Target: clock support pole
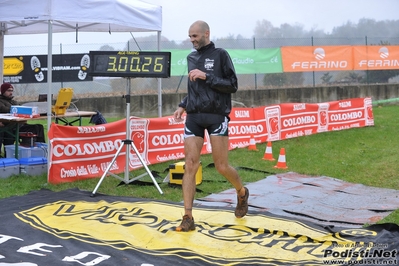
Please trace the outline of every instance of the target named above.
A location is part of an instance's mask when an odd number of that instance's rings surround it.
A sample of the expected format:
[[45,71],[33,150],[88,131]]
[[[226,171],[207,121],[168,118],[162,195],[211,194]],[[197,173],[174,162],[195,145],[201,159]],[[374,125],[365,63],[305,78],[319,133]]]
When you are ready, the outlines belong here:
[[[122,141],[122,143],[111,161],[107,167],[92,193],[90,197],[94,197],[98,189],[106,176],[110,175],[122,181],[126,184],[128,184],[134,181],[139,179],[148,174],[151,178],[154,184],[158,190],[160,194],[164,194],[163,193],[157,182],[141,156],[137,148],[132,140],[130,139],[131,135],[130,128],[131,130],[130,123],[130,95],[131,79],[130,76],[127,80],[127,93],[124,97],[126,100],[126,139]],[[130,179],[129,174],[129,165],[130,157],[129,159],[130,149],[133,149],[137,157],[147,172],[136,177]],[[123,178],[111,172],[109,172],[113,165],[125,146],[126,146],[125,159],[125,165],[124,178]]]

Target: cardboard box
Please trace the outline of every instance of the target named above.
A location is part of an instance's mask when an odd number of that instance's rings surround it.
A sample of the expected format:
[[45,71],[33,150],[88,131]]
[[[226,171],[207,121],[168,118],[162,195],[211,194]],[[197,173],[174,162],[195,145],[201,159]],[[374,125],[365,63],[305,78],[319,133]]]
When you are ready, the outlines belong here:
[[20,165],[18,160],[14,158],[3,158],[1,159],[0,160],[0,178],[5,178],[9,177],[13,175],[18,175],[20,170]]
[[[43,146],[37,147],[30,147],[18,146],[18,157],[19,159],[23,158],[36,157],[47,157],[47,147]],[[9,158],[15,158],[15,146],[14,144],[12,145],[5,145],[6,157]]]
[[[169,183],[173,184],[177,184],[181,185],[182,183],[184,172],[185,166],[185,162],[177,162],[179,163],[171,164],[169,166]],[[202,183],[202,165],[201,162],[195,177],[196,179],[196,185],[198,185]]]
[[23,158],[19,160],[20,166],[19,164],[20,169],[20,173],[32,176],[41,175],[45,173],[47,173],[47,158],[43,157],[32,157],[30,158]]
[[10,112],[13,116],[20,117],[29,118],[40,117],[40,115],[38,111],[38,107],[36,106],[11,106]]

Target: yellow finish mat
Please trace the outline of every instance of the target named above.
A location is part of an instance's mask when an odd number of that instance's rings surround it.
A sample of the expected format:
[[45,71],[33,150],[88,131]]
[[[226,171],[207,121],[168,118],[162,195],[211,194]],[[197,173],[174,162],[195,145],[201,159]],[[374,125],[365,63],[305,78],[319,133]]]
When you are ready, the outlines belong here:
[[182,205],[174,203],[124,197],[118,197],[98,194],[94,197],[90,197],[91,192],[74,189],[60,192],[54,192],[46,190],[35,191],[23,196],[7,198],[0,201],[0,265],[199,265],[335,265],[364,262],[375,263],[384,261],[396,266],[399,247],[399,229],[397,225],[391,224],[376,225],[365,228],[351,228],[324,226],[306,221],[279,216],[271,213],[251,211],[248,215],[241,219],[234,218],[234,209],[217,207],[198,207],[195,212],[196,230],[188,233],[176,232],[174,228],[180,224]]

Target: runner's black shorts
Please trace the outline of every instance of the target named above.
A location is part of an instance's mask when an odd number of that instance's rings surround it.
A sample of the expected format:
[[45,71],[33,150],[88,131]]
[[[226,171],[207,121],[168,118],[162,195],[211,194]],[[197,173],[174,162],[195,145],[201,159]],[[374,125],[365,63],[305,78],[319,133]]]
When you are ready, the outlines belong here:
[[196,136],[204,138],[205,129],[209,135],[222,136],[228,136],[228,127],[229,117],[224,115],[213,114],[203,113],[191,113],[187,115],[184,130],[184,138],[193,137],[191,136]]

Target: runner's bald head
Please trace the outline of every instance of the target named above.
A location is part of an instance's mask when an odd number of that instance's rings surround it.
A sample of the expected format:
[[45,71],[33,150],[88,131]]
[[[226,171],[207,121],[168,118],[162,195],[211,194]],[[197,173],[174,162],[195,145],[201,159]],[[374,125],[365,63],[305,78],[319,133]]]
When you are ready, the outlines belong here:
[[190,26],[190,29],[194,27],[195,27],[199,29],[203,32],[210,31],[210,27],[209,26],[205,21],[199,20],[195,22]]

